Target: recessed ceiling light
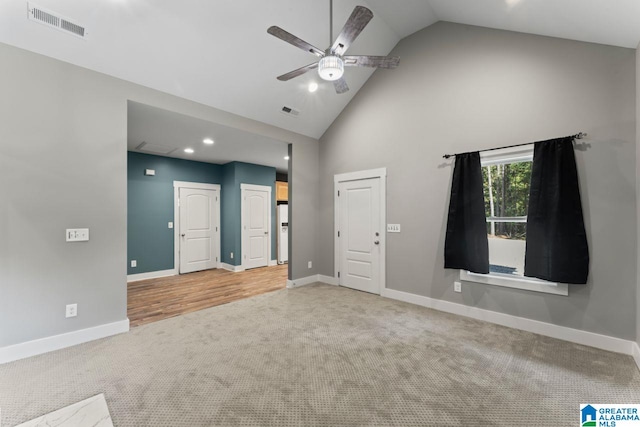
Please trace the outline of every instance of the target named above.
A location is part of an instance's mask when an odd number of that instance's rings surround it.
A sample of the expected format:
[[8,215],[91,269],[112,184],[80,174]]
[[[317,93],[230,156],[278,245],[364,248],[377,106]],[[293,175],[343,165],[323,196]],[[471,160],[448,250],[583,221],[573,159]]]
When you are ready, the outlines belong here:
[[183,152],[190,154],[194,153],[194,150],[191,148],[187,148],[183,150],[185,151]]
[[204,145],[205,144],[211,145],[214,144],[214,140],[210,138],[205,138],[203,141]]
[[315,82],[311,82],[308,87],[309,92],[313,93],[314,92],[318,89],[318,84]]
[[285,156],[284,159],[284,160],[288,160],[291,158],[289,156]]

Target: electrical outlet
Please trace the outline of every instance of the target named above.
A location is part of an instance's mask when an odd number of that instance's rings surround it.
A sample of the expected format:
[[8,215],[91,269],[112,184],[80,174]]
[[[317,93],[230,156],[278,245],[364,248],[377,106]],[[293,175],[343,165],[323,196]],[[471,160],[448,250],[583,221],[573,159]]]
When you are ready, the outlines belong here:
[[461,282],[456,281],[455,283],[454,281],[454,292],[456,292],[460,293],[461,291]]
[[399,233],[401,232],[401,228],[400,224],[387,224],[387,232],[392,233]]
[[77,316],[77,304],[70,304],[66,305],[66,318],[75,317]]
[[137,260],[131,260],[131,267],[133,268],[137,267]]
[[172,222],[168,222],[168,227],[169,229],[173,229],[174,227],[174,223]]
[[311,269],[312,267],[312,261],[308,261],[308,268]]
[[234,259],[234,254],[232,251],[230,254],[230,258],[233,259]]

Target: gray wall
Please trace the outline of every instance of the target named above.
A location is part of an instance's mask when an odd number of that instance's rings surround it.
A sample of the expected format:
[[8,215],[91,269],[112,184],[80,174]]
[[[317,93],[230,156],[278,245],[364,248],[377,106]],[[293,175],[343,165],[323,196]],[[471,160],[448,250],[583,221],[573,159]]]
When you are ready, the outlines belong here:
[[[640,153],[640,149],[637,148],[636,155],[636,189],[637,207],[636,212],[639,225],[638,228],[637,248],[638,254],[637,264],[637,275],[638,273],[636,296],[637,301],[636,306],[636,342],[640,347],[640,263],[640,234]],[[640,148],[640,43],[636,50],[636,146]]]
[[[401,223],[402,234],[387,234],[387,287],[416,294],[626,339],[636,339],[636,221],[635,50],[626,49],[441,22],[402,40],[391,54],[401,56],[400,67],[394,71],[378,70],[320,140],[320,274],[333,275],[333,174],[383,167],[387,167],[387,223]],[[445,161],[441,155],[569,135],[581,131],[589,133],[589,138],[576,152],[585,217],[592,261],[588,286],[570,286],[570,297],[566,297],[476,284],[464,284],[462,294],[453,293],[453,283],[459,273],[443,268],[443,246],[453,161]]]
[[[313,139],[55,60],[0,43],[0,115],[2,122],[0,129],[0,319],[0,347],[126,319],[126,228],[127,100],[140,102],[255,133],[304,147],[318,145]],[[294,240],[292,250],[315,260],[315,221],[305,216],[306,208],[302,207],[298,228],[312,230],[310,239]],[[90,227],[91,242],[69,244],[64,242],[64,229],[73,227]],[[300,165],[317,163],[317,151],[306,149],[300,151]],[[78,317],[70,319],[63,318],[67,303],[78,303]],[[307,189],[301,184],[297,187],[303,198],[317,198],[317,186]],[[293,176],[307,173],[292,170]]]
[[[289,179],[289,221],[290,249],[289,253],[290,275],[293,280],[318,274],[317,249],[317,236],[318,228],[319,192],[318,168],[319,144],[314,143],[292,145]],[[312,261],[312,268],[308,268],[308,261]]]

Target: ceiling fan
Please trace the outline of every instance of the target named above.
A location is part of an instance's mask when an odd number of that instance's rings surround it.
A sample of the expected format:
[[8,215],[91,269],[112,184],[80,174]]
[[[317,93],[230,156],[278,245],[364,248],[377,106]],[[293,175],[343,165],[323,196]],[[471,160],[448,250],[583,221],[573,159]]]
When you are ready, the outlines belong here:
[[[344,56],[346,51],[373,17],[372,10],[362,6],[356,6],[337,38],[330,47],[323,51],[277,26],[271,26],[266,32],[280,39],[312,54],[320,58],[318,61],[277,77],[281,81],[287,81],[314,69],[318,69],[318,73],[321,78],[328,81],[333,81],[336,93],[340,94],[347,92],[349,88],[343,76],[345,66],[367,67],[393,69],[399,65],[399,57],[377,56]],[[333,0],[330,0],[330,44],[333,40]]]

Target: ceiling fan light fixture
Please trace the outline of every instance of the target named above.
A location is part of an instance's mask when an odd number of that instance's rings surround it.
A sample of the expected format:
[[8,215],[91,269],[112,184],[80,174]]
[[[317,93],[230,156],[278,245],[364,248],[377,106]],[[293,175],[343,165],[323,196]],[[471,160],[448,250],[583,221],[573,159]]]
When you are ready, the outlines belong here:
[[344,72],[344,63],[342,59],[338,56],[334,55],[328,55],[322,58],[321,58],[318,64],[318,73],[320,77],[324,80],[329,81],[334,81],[339,79],[343,76]]

